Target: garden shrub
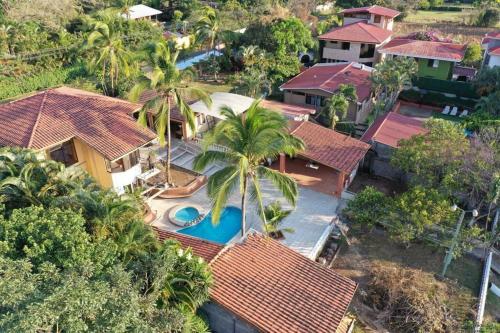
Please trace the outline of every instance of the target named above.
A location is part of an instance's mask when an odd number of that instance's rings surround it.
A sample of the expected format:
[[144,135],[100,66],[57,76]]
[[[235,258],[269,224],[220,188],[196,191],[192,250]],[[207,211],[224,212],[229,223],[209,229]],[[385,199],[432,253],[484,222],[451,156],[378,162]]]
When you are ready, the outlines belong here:
[[355,223],[357,223],[367,227],[372,227],[386,215],[391,199],[381,192],[371,186],[368,186],[357,194],[354,199],[348,202],[347,206],[342,213],[350,220]]

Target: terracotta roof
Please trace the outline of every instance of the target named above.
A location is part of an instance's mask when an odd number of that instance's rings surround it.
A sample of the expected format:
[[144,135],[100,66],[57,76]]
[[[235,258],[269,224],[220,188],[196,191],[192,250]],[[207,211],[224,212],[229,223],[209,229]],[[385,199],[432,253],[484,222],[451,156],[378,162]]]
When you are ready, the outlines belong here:
[[493,39],[500,39],[500,30],[496,31],[493,31],[486,34],[485,35],[481,42],[482,47],[485,48],[489,42]]
[[163,230],[157,227],[152,227],[156,233],[160,241],[164,241],[168,239],[172,239],[176,240],[180,243],[183,248],[191,248],[194,254],[202,258],[208,262],[212,261],[217,255],[225,246],[218,244],[214,243],[194,237],[189,236],[181,234],[174,232]]
[[364,134],[361,139],[363,141],[368,143],[377,142],[396,148],[399,146],[399,141],[403,139],[408,139],[415,135],[426,133],[427,131],[422,125],[424,121],[393,112],[389,112],[384,115],[380,116],[376,120]]
[[286,114],[294,116],[297,115],[310,115],[316,113],[316,109],[311,106],[303,106],[295,105],[268,100],[261,100],[260,106]]
[[401,14],[399,11],[384,7],[376,5],[371,5],[373,6],[366,7],[362,7],[346,9],[341,12],[342,14],[363,13],[368,13],[373,14],[390,17],[393,18]]
[[318,39],[323,40],[344,41],[366,43],[380,44],[392,36],[392,31],[381,28],[375,25],[361,21],[334,28],[331,30],[319,36]]
[[498,47],[494,47],[488,50],[488,54],[491,55],[495,55],[500,56],[500,46],[496,46]]
[[306,146],[305,151],[301,152],[300,155],[313,161],[346,173],[350,173],[361,160],[371,146],[361,141],[308,121],[302,122],[292,122],[290,127],[291,129],[291,134],[303,140]]
[[385,53],[395,55],[400,55],[421,58],[442,60],[447,61],[460,62],[464,57],[467,45],[463,44],[459,44],[440,42],[405,39],[396,38],[390,41],[377,50],[381,53]]
[[286,333],[303,332],[327,333],[335,332],[346,312],[356,290],[356,283],[284,246],[279,242],[256,233],[249,233],[244,241],[228,248],[211,264],[215,284],[211,291],[211,299],[254,326],[262,332]]
[[370,96],[371,90],[371,81],[370,83],[371,68],[366,66],[354,63],[321,63],[313,66],[304,71],[279,87],[286,90],[305,90],[318,89],[332,94],[339,89],[340,84],[353,84],[356,88],[358,101],[362,101]]
[[130,113],[140,108],[140,105],[90,92],[66,87],[62,87],[48,90],[4,104],[0,104],[0,146],[15,146],[36,149],[43,149],[73,138],[78,138],[108,159],[113,160],[123,156],[154,139],[156,135],[151,131],[138,125]]

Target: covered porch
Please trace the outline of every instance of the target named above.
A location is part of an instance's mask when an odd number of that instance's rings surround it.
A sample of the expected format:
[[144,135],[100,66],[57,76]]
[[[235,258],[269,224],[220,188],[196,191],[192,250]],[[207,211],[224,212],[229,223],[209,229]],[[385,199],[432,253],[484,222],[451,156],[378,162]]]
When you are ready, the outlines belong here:
[[271,168],[287,174],[296,180],[298,184],[302,186],[318,192],[339,197],[343,191],[346,178],[344,174],[332,168],[298,157],[292,158],[282,155],[280,159],[272,163]]

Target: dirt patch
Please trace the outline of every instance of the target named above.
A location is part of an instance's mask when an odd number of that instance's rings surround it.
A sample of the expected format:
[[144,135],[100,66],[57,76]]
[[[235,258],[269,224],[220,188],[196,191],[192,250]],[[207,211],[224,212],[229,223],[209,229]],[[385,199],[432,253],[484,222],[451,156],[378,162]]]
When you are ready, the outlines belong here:
[[[366,235],[352,230],[350,235],[351,246],[343,246],[332,268],[339,273],[350,278],[360,284],[352,305],[356,312],[360,322],[367,326],[365,332],[383,332],[388,331],[384,325],[383,314],[365,305],[362,300],[370,275],[370,271],[374,265],[398,265],[402,267],[416,268],[432,274],[438,273],[442,267],[444,254],[442,250],[432,248],[423,244],[416,244],[407,249],[391,241],[383,230],[377,229]],[[481,263],[473,258],[466,256],[452,262],[447,273],[448,278],[459,283],[461,287],[457,295],[450,295],[456,303],[457,307],[470,307],[470,304],[461,304],[461,300],[468,298],[461,296],[477,297],[482,269]],[[500,308],[494,303],[487,303],[485,321],[491,321],[499,315]]]
[[[182,168],[171,164],[171,170],[172,181],[175,186],[181,187],[186,186],[193,182],[199,174],[187,169]],[[155,186],[153,185],[164,184],[166,181],[166,176],[165,172],[161,171],[160,173],[148,179],[148,185]]]
[[361,192],[365,187],[370,186],[374,187],[383,193],[387,195],[393,196],[404,192],[407,188],[402,183],[384,178],[371,175],[367,173],[362,172],[358,172],[352,183],[349,186],[348,191],[355,193]]

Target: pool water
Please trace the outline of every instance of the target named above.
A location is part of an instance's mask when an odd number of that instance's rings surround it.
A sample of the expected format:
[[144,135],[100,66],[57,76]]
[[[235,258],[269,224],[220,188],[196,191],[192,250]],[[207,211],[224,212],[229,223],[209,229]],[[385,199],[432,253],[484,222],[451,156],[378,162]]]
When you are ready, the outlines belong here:
[[192,207],[186,207],[178,210],[175,214],[175,218],[179,221],[184,222],[188,222],[192,221],[198,217],[199,216],[199,212],[196,208]]
[[216,225],[212,224],[210,212],[202,221],[195,225],[178,230],[177,232],[188,235],[214,242],[216,243],[225,244],[231,240],[241,229],[241,220],[242,214],[240,209],[232,206],[228,206],[222,212],[219,223]]

